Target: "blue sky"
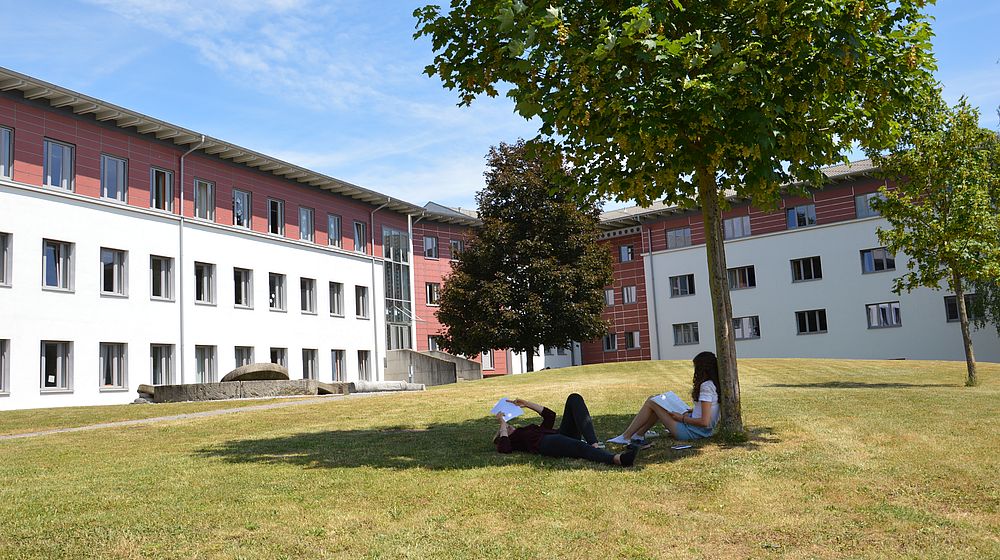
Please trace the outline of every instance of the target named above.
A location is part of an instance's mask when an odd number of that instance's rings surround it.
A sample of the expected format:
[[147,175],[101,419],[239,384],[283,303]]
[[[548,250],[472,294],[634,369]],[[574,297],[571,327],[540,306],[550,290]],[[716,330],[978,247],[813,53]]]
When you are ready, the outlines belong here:
[[[453,206],[474,207],[474,193],[483,186],[484,155],[491,144],[535,135],[533,126],[515,115],[507,99],[481,100],[469,108],[457,108],[455,95],[421,72],[432,56],[428,42],[414,42],[412,10],[422,2],[328,0],[141,0],[33,1],[4,0],[0,28],[4,41],[0,65],[8,68],[418,204],[431,200]],[[995,29],[1000,17],[1000,2],[993,0],[946,0],[930,10],[935,17],[935,47],[946,98],[953,103],[963,93],[983,110],[983,126],[998,128],[997,108],[1000,104],[1000,46]]]

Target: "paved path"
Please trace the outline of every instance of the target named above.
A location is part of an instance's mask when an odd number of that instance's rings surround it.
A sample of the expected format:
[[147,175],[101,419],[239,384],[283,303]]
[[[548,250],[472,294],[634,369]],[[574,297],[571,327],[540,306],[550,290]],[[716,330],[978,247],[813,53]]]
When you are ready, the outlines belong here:
[[257,405],[180,414],[166,416],[101,423],[83,426],[5,435],[0,435],[0,441],[42,436],[54,434],[95,430],[109,428],[143,425],[179,420],[210,417],[252,411],[276,409],[294,406],[326,402],[332,399],[354,398],[386,393],[358,393],[349,395],[333,395],[315,398],[305,398]]

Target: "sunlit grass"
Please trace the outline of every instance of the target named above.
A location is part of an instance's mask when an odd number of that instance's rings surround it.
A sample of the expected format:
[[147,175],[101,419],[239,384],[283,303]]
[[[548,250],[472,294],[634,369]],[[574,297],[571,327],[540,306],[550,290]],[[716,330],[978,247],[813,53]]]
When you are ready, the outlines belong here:
[[[666,439],[641,456],[638,470],[623,470],[571,460],[494,453],[490,442],[496,422],[485,414],[499,396],[523,396],[558,410],[569,391],[585,395],[601,436],[617,435],[646,396],[666,389],[690,391],[689,362],[648,362],[558,370],[364,399],[349,399],[217,417],[0,442],[0,558],[759,558],[1000,558],[1000,493],[996,479],[1000,449],[1000,366],[981,364],[981,387],[964,388],[964,363],[783,360],[741,361],[744,414],[753,434],[749,445],[730,448],[711,441],[684,452],[672,451]],[[35,411],[38,425],[51,425],[59,411]]]

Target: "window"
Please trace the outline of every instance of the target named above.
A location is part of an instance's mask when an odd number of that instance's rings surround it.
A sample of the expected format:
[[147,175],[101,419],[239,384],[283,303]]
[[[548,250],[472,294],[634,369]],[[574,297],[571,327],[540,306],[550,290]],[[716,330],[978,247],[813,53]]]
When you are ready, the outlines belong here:
[[666,230],[666,240],[668,249],[672,249],[689,246],[692,244],[691,237],[691,227],[684,227],[680,228]]
[[72,290],[74,281],[73,268],[73,244],[54,240],[43,240],[43,287],[54,289]]
[[12,255],[11,243],[12,236],[8,233],[0,232],[0,285],[7,286],[11,285]]
[[428,338],[428,351],[440,351],[439,341],[439,337],[431,334]]
[[336,282],[329,282],[329,290],[330,314],[334,316],[344,316],[343,305],[343,284]]
[[439,254],[438,247],[438,237],[426,236],[423,238],[424,248],[424,256],[428,258],[438,258]]
[[100,388],[103,390],[114,389],[127,389],[127,345],[122,343],[100,343],[100,357],[99,361],[100,375]]
[[158,385],[173,384],[174,370],[173,360],[174,352],[174,346],[169,344],[150,344],[150,351],[151,375],[151,384]]
[[72,391],[72,343],[63,341],[41,341],[41,381],[40,386],[43,391]]
[[274,364],[279,365],[287,369],[288,364],[287,359],[287,348],[282,348],[272,347],[269,352],[270,356],[270,363]]
[[234,267],[233,271],[234,283],[234,306],[242,308],[253,308],[253,300],[252,295],[253,291],[252,276],[252,271],[247,269],[237,268]]
[[215,304],[215,265],[207,263],[195,262],[195,303]]
[[866,305],[866,311],[869,329],[895,327],[901,326],[900,306],[898,301],[870,304]]
[[739,216],[724,220],[724,239],[728,240],[745,237],[751,235],[750,220],[749,216]]
[[215,187],[214,183],[198,179],[194,179],[194,209],[195,217],[207,220],[214,221],[215,217]]
[[251,217],[252,213],[251,200],[251,193],[234,189],[232,194],[233,198],[233,225],[246,228],[251,228]]
[[73,168],[74,162],[74,146],[45,138],[44,145],[43,185],[72,191],[74,186]]
[[315,349],[302,349],[303,375],[303,379],[318,379],[318,351]]
[[155,299],[173,300],[173,258],[151,255],[150,260],[151,292],[151,297]]
[[342,248],[342,240],[341,219],[340,215],[328,214],[328,245],[335,247]]
[[755,269],[753,265],[746,266],[727,269],[729,289],[732,290],[752,288],[756,286],[755,273]]
[[623,245],[619,247],[619,252],[620,262],[628,262],[633,260],[634,256],[634,250],[632,245]]
[[694,295],[695,293],[694,274],[689,274],[687,275],[683,275],[670,277],[669,280],[671,291],[671,297],[679,297],[683,296]]
[[363,286],[356,286],[356,316],[359,318],[368,318],[369,314],[368,309],[368,288]]
[[354,224],[354,251],[361,253],[367,253],[366,230],[366,223],[356,221]]
[[788,208],[786,212],[787,218],[787,228],[792,229],[816,225],[816,219],[815,204],[808,204],[794,207]]
[[632,332],[625,332],[625,349],[638,349],[640,346],[640,331],[636,331]]
[[216,381],[216,373],[217,369],[216,358],[216,346],[208,346],[196,345],[195,350],[196,369],[195,376],[195,383],[210,383]]
[[822,273],[821,260],[819,256],[810,257],[791,260],[792,281],[797,282],[813,280],[817,280],[822,278]]
[[451,260],[457,260],[462,252],[464,252],[464,241],[462,240],[454,239],[449,241],[450,247],[450,256]]
[[796,312],[797,334],[805,334],[822,333],[827,332],[827,321],[825,309],[801,311]]
[[862,271],[864,274],[895,270],[895,263],[894,254],[889,252],[885,247],[870,249],[861,251]]
[[306,278],[300,278],[300,309],[302,313],[309,314],[316,314],[317,303],[316,282],[314,279]]
[[127,296],[127,253],[124,251],[105,248],[101,248],[100,252],[101,270],[101,293],[105,295]]
[[13,146],[13,131],[5,127],[0,127],[0,176],[12,178]]
[[734,340],[740,340],[756,339],[760,338],[759,316],[749,316],[733,318],[733,322]]
[[313,242],[315,241],[315,233],[314,210],[310,208],[300,207],[299,210],[299,231],[300,239],[303,240]]
[[674,346],[699,344],[698,322],[690,322],[692,323],[673,324]]
[[112,156],[101,154],[101,198],[116,200],[126,202],[127,182],[127,164],[126,160]]
[[153,208],[168,211],[172,211],[173,199],[173,193],[172,189],[173,179],[173,172],[156,168],[151,168],[150,191],[150,207]]
[[436,306],[440,304],[440,283],[431,283],[429,282],[425,284],[426,290],[426,304]]
[[[960,316],[957,301],[957,297],[954,295],[944,297],[944,301],[946,313],[946,322],[960,322]],[[977,318],[976,314],[973,311],[973,304],[977,295],[973,293],[971,294],[965,294],[964,297],[966,308],[967,318],[971,321]]]
[[284,235],[285,228],[284,205],[284,201],[275,199],[268,199],[268,232],[275,235]]
[[877,199],[884,200],[884,196],[877,192],[873,192],[855,196],[856,218],[860,219],[870,217],[878,216],[881,214],[871,206],[872,199]]
[[613,306],[615,303],[615,290],[612,288],[606,288],[605,291],[605,300],[606,306]]
[[274,273],[269,273],[269,309],[276,311],[284,311],[286,308],[285,283],[285,275]]
[[335,349],[331,351],[332,380],[336,382],[345,381],[345,350]]
[[481,353],[481,362],[482,370],[495,370],[494,350],[490,349],[488,350],[483,350]]
[[0,339],[0,394],[9,394],[9,360],[10,362],[9,349],[10,343],[9,339]]
[[617,350],[618,347],[617,342],[617,335],[614,333],[607,333],[603,338],[603,349],[605,352]]
[[636,286],[626,286],[622,288],[622,296],[623,304],[635,304],[637,301],[637,291]]
[[250,346],[235,346],[234,351],[235,363],[235,367],[240,367],[252,364],[254,363],[254,347]]
[[370,352],[366,350],[360,350],[357,352],[358,358],[358,362],[359,380],[371,381],[370,358]]

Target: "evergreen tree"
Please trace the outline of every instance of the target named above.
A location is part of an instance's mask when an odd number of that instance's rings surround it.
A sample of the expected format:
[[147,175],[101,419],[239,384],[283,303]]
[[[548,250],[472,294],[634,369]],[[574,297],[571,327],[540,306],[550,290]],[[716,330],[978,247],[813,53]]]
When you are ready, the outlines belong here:
[[453,353],[473,356],[485,349],[509,348],[526,353],[528,371],[533,371],[535,349],[540,345],[556,347],[605,335],[608,325],[600,318],[604,307],[603,288],[612,282],[610,250],[598,241],[598,209],[592,204],[581,205],[574,196],[569,174],[557,159],[540,152],[540,146],[522,142],[490,148],[485,188],[476,195],[482,225],[461,254],[445,284],[437,316],[446,328],[439,345]]

